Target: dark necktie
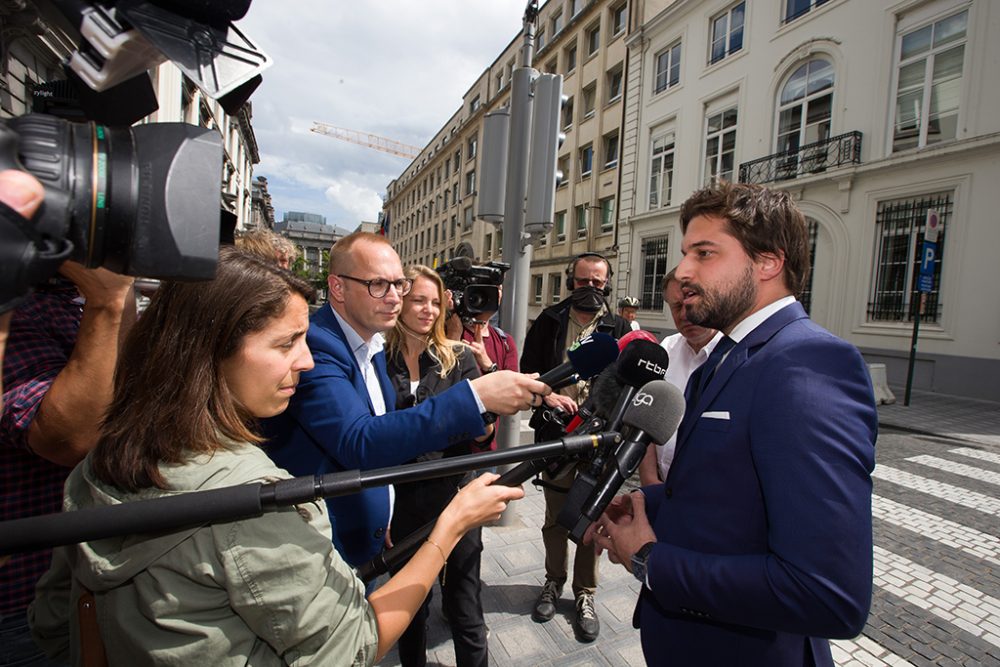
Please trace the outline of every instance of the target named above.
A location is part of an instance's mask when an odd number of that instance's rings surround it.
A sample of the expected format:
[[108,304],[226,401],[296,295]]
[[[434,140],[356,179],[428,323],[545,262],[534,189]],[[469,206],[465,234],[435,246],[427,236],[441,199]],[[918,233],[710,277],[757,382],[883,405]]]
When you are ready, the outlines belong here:
[[716,370],[726,353],[734,347],[736,343],[727,336],[723,336],[719,341],[706,361],[693,373],[688,386],[691,393],[688,401],[691,406],[695,405],[706,387],[714,376]]

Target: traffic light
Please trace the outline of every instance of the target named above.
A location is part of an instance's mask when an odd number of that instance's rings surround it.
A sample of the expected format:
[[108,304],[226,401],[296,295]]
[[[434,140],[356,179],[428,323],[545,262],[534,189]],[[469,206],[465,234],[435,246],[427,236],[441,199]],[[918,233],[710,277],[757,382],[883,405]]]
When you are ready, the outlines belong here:
[[561,111],[566,99],[562,94],[563,76],[552,74],[540,74],[534,83],[533,109],[529,152],[527,198],[524,231],[529,234],[544,234],[550,230],[554,222],[555,188],[563,176],[557,169],[558,151],[566,136],[560,131]]

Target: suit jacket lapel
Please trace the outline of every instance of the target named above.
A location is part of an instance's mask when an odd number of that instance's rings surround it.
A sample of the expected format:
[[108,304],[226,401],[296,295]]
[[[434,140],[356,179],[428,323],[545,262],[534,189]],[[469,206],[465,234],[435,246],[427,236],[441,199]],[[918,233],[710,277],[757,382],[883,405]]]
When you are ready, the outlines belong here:
[[396,394],[390,378],[388,374],[385,351],[384,350],[373,356],[373,363],[382,393],[387,412],[394,411],[396,403]]
[[681,448],[700,416],[725,386],[735,371],[745,364],[753,353],[790,322],[808,317],[800,304],[796,302],[776,312],[752,331],[732,349],[717,369],[715,374],[698,399],[697,404],[693,406],[689,405],[679,429],[677,441],[677,451]]
[[[357,393],[365,398],[368,404],[370,413],[374,416],[374,410],[364,377],[353,350],[348,341],[345,333],[331,307],[327,303],[327,307],[321,308],[315,316],[315,322],[328,330],[344,347],[353,369],[351,381]],[[375,367],[384,396],[386,392],[386,386],[390,384],[387,372],[384,353],[375,356],[375,360],[381,360],[381,367],[376,363]],[[395,408],[395,397],[393,392],[392,403],[386,398],[386,407],[387,411]]]

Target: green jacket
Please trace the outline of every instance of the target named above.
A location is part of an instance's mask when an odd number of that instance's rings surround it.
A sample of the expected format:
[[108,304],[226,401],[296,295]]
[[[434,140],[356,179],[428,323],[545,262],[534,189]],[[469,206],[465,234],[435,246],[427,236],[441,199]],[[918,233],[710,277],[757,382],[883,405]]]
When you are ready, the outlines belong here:
[[[323,501],[271,512],[257,518],[205,526],[162,535],[115,537],[54,550],[52,569],[41,579],[29,615],[35,639],[51,656],[79,664],[76,604],[81,584],[95,594],[99,630],[111,665],[212,665],[373,665],[378,641],[374,614],[366,600],[364,586],[332,547],[330,522]],[[290,477],[257,447],[242,443],[209,455],[199,455],[185,464],[160,466],[171,490],[148,489],[127,494],[94,478],[89,457],[72,472],[65,486],[64,511],[254,482],[263,482]]]

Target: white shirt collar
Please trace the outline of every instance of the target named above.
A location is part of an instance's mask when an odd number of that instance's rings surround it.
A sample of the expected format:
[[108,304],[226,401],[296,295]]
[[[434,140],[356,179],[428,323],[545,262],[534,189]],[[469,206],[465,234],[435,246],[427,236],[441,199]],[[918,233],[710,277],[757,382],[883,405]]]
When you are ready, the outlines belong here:
[[783,297],[753,313],[737,324],[728,336],[737,344],[771,316],[783,308],[797,301],[794,296],[791,295]]
[[344,332],[346,340],[350,348],[359,362],[369,362],[377,354],[383,350],[384,346],[384,337],[381,333],[377,333],[372,336],[371,340],[365,341],[347,321],[329,304],[330,308],[341,327]]

